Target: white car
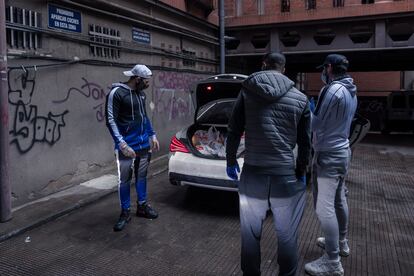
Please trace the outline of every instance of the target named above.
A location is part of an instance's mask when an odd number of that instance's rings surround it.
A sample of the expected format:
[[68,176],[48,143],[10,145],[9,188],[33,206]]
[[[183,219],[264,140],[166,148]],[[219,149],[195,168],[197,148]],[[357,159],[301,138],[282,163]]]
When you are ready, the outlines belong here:
[[[193,101],[195,105],[195,114],[194,123],[188,127],[181,130],[173,137],[170,145],[169,168],[169,178],[171,183],[175,185],[189,185],[224,190],[237,191],[237,184],[226,175],[226,168],[225,149],[224,145],[228,122],[233,108],[234,103],[241,89],[241,84],[248,76],[236,74],[223,74],[210,77],[206,79],[196,83],[192,91]],[[214,148],[204,145],[197,145],[198,140],[200,140],[203,135],[216,137],[208,137],[210,142],[216,138],[221,141],[214,143],[220,147]],[[243,144],[239,147],[238,162],[241,169],[244,163],[243,152]],[[201,133],[200,136],[194,135]]]
[[[248,76],[236,74],[223,74],[210,77],[197,83],[192,91],[193,101],[196,108],[195,114],[194,123],[188,127],[181,130],[173,137],[170,145],[169,166],[169,179],[171,184],[176,185],[189,185],[221,190],[238,191],[237,183],[229,178],[226,173],[226,168],[225,149],[224,145],[228,122],[231,115],[234,103],[241,89],[241,84]],[[356,115],[352,123],[349,140],[351,147],[360,141],[367,133],[370,127],[370,121],[358,115]],[[243,138],[236,158],[241,170],[244,162],[243,154],[244,148]],[[209,142],[213,141],[213,148],[204,145],[200,145],[199,141],[204,134]],[[220,146],[214,149],[214,145]],[[306,178],[310,181],[310,175]],[[201,134],[201,137],[194,134]],[[296,157],[296,147],[294,151]],[[220,135],[216,134],[220,131]]]

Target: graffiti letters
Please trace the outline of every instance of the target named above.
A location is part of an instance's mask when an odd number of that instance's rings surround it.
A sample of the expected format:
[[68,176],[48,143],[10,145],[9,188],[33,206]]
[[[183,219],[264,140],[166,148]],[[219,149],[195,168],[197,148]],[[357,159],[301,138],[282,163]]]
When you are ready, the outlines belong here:
[[9,93],[8,95],[9,99],[9,103],[16,105],[19,101],[26,105],[30,104],[31,102],[35,87],[36,81],[35,82],[36,75],[36,71],[22,68],[23,69],[10,69],[8,73],[8,79]]
[[[65,126],[64,117],[70,111],[66,110],[59,114],[53,114],[50,110],[46,116],[38,116],[38,105],[31,104],[35,89],[36,79],[36,71],[23,68],[21,69],[10,69],[8,73],[9,99],[9,103],[14,109],[14,119],[10,130],[11,140],[10,144],[15,144],[21,153],[26,153],[31,150],[35,143],[46,143],[53,146],[61,137],[61,128]],[[2,120],[8,120],[8,118],[3,118],[2,114]]]
[[69,88],[66,95],[64,99],[52,101],[55,103],[63,103],[69,100],[70,97],[72,93],[77,93],[87,98],[92,98],[93,100],[102,102],[92,108],[97,111],[96,112],[96,118],[98,122],[102,122],[105,118],[104,113],[104,103],[106,96],[104,89],[98,84],[91,82],[89,82],[85,77],[81,79],[85,82],[84,83],[80,88],[76,87]]
[[193,109],[190,92],[190,85],[195,82],[203,78],[203,77],[188,73],[166,72],[160,72],[155,80],[154,94],[155,110],[160,114],[165,114],[170,121],[180,118],[184,118],[190,116],[194,110]]
[[61,128],[65,126],[64,117],[68,112],[67,110],[61,114],[55,115],[49,112],[47,116],[48,117],[38,116],[37,106],[33,105],[26,106],[22,101],[17,103],[14,121],[10,133],[13,138],[11,142],[16,144],[21,153],[26,153],[32,148],[35,142],[44,142],[52,145],[59,141],[61,134]]

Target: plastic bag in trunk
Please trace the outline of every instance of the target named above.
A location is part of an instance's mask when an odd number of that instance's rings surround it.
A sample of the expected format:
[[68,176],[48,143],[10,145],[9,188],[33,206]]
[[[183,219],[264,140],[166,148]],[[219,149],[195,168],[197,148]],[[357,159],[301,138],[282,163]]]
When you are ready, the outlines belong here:
[[[226,146],[227,133],[223,131],[222,133],[213,126],[206,130],[197,130],[194,134],[192,138],[192,143],[201,154],[208,156],[226,158]],[[238,149],[238,155],[244,150],[244,134],[241,139],[239,148]]]

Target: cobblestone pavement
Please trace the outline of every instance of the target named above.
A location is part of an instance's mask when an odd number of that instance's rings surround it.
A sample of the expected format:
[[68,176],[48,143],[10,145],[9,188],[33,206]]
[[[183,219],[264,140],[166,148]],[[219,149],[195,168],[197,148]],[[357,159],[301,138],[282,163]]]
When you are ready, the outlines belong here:
[[[171,186],[166,172],[150,180],[149,187],[151,203],[160,212],[160,217],[153,221],[134,217],[125,230],[116,234],[111,229],[119,214],[116,193],[97,202],[23,234],[0,243],[0,275],[239,275],[240,238],[238,214],[238,199],[236,193]],[[350,238],[351,256],[342,259],[346,275],[413,275],[414,265],[414,156],[384,150],[364,144],[356,147],[348,180],[350,213]],[[319,224],[313,211],[311,194],[308,190],[308,203],[301,226],[299,275],[303,274],[304,263],[320,256],[323,251],[314,244],[320,233]],[[262,240],[262,275],[277,275],[276,251],[277,239],[274,233],[271,214],[264,224]]]

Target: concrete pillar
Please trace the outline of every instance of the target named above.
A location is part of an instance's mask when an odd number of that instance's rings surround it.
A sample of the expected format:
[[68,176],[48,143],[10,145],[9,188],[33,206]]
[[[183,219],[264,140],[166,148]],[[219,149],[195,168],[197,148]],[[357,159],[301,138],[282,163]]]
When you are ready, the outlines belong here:
[[386,47],[386,39],[387,35],[386,30],[386,25],[385,21],[377,21],[375,24],[375,47],[378,48],[382,48]]
[[270,36],[270,50],[273,52],[280,52],[280,46],[279,33],[277,29],[275,28],[274,27],[271,31]]

